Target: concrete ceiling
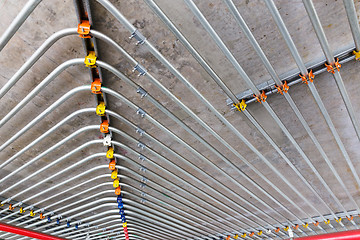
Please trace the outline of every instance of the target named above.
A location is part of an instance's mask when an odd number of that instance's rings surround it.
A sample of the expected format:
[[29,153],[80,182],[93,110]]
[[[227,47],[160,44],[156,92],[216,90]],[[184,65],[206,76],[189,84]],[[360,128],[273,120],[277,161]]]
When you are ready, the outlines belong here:
[[[126,147],[115,146],[116,153],[126,156],[129,160],[118,158],[118,165],[132,171],[120,170],[125,209],[131,239],[187,239],[205,236],[223,236],[247,233],[247,238],[286,238],[288,234],[283,227],[319,220],[321,226],[298,227],[295,237],[357,228],[360,220],[356,213],[359,208],[350,199],[331,171],[301,123],[282,95],[274,94],[268,96],[267,101],[339,200],[343,208],[333,198],[261,103],[249,103],[247,109],[328,206],[323,203],[305,184],[243,113],[232,110],[225,102],[229,98],[144,1],[110,1],[209,102],[310,202],[310,207],[292,188],[287,185],[229,128],[204,105],[192,92],[149,52],[145,45],[136,45],[127,29],[97,1],[90,0],[92,28],[110,37],[123,48],[149,72],[148,76],[139,76],[132,72],[134,64],[112,46],[98,39],[98,59],[111,65],[144,89],[155,99],[234,165],[227,163],[148,100],[148,95],[142,98],[133,87],[109,71],[102,69],[102,85],[121,94],[146,112],[147,116],[143,118],[124,102],[106,93],[107,108],[134,123],[130,125],[110,115],[110,126],[134,137],[134,142],[113,131],[113,139]],[[1,183],[0,190],[2,199],[12,198],[10,203],[14,204],[23,201],[24,206],[34,206],[34,210],[43,208],[48,215],[53,211],[52,222],[40,224],[40,217],[31,218],[28,211],[20,215],[18,207],[9,212],[8,203],[1,207],[0,221],[30,228],[61,236],[55,229],[57,216],[63,215],[59,228],[85,237],[88,231],[93,231],[91,238],[117,236],[110,231],[122,232],[117,206],[106,158],[98,156],[32,188],[36,184],[96,153],[105,153],[107,149],[100,141],[85,147],[40,173],[36,172],[89,141],[103,139],[98,129],[100,120],[93,109],[72,118],[48,136],[0,170],[1,179],[15,171],[71,134],[87,126],[98,125],[92,129],[82,132]],[[0,85],[4,86],[46,39],[56,32],[64,29],[77,27],[78,21],[73,1],[42,1],[0,53]],[[183,0],[155,0],[158,5],[235,95],[249,88]],[[200,1],[195,3],[235,57],[254,84],[258,85],[272,79],[227,7],[222,0]],[[298,72],[297,66],[271,15],[264,2],[252,0],[240,1],[234,3],[279,76]],[[353,198],[359,204],[359,186],[321,112],[308,87],[300,83],[290,87],[289,93]],[[2,119],[57,67],[68,60],[86,56],[81,38],[72,35],[60,39],[52,46],[0,101]],[[77,87],[91,84],[88,68],[81,64],[67,68],[42,90],[20,111],[0,128],[0,146],[65,94]],[[326,72],[316,75],[314,83],[357,172],[359,167],[360,143],[332,74]],[[290,1],[276,0],[275,3],[306,66],[326,60],[302,1]],[[15,141],[0,152],[1,165],[63,119],[80,109],[97,107],[97,98],[89,91],[81,91],[67,100]],[[336,54],[355,47],[343,2],[335,0],[313,1],[332,51]],[[356,117],[360,120],[360,80],[358,76],[359,63],[353,60],[342,64],[341,75],[353,106]],[[149,81],[149,73],[269,180],[269,184],[165,94],[154,84]],[[26,2],[2,1],[0,5],[0,36],[24,6]],[[149,115],[188,144],[187,148],[148,119]],[[99,166],[105,166],[66,183],[61,183]],[[249,233],[256,232],[269,228],[272,232],[250,237]],[[343,218],[342,225],[336,222],[329,209]],[[353,224],[346,219],[344,209],[355,216]],[[109,230],[87,230],[87,223]],[[135,131],[134,125],[146,131],[144,137]],[[138,140],[148,146],[143,150],[137,146]],[[31,198],[57,184],[55,189]],[[2,234],[1,239],[21,239]],[[332,221],[330,225],[323,222],[321,215]],[[253,195],[246,193],[239,185],[246,187]],[[76,221],[81,221],[78,231],[74,228]],[[66,218],[73,224],[70,228],[66,227]],[[114,216],[95,223],[91,222],[105,217]],[[146,156],[147,160],[139,160],[139,154]],[[185,174],[184,170],[194,176],[198,181]],[[62,236],[74,240],[73,234]],[[359,4],[356,0],[355,5],[359,16]],[[279,192],[283,192],[290,200],[285,199]],[[273,231],[278,227],[282,227],[279,233]],[[151,236],[149,225],[154,227]],[[87,193],[75,195],[88,189]],[[261,201],[254,199],[255,194]]]

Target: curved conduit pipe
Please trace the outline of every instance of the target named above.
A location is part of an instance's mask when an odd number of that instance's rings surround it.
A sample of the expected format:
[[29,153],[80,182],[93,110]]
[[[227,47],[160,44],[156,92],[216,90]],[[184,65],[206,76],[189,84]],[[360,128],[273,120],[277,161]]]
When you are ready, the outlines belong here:
[[[133,32],[136,30],[121,14],[112,4],[107,1],[99,0],[97,1],[101,4],[112,14],[123,24],[127,27],[127,29]],[[170,71],[174,73],[180,80],[184,80],[189,86],[189,84],[185,78],[179,73],[178,73],[176,69],[174,69],[172,65],[168,63],[164,57],[146,41],[145,42],[145,46],[149,45],[150,50],[154,50],[152,51],[151,51],[156,57],[168,67]],[[238,132],[237,136],[242,135]],[[230,123],[229,124],[233,127]],[[195,92],[197,92],[196,89]],[[233,130],[235,129],[234,127]]]
[[[39,170],[42,171],[44,171],[44,169]],[[76,150],[79,151],[79,149]],[[64,157],[61,158],[64,159]]]
[[[52,108],[52,106],[48,107],[51,108]],[[56,148],[51,148],[54,149]],[[38,159],[39,159],[39,158],[38,157]]]
[[[290,51],[302,75],[307,76],[308,72],[306,67],[300,55],[282,18],[276,6],[272,0],[265,1],[265,2],[272,16]],[[338,133],[322,100],[313,82],[309,82],[308,86],[320,110],[340,149],[343,154],[352,174],[356,180],[357,183],[360,187],[360,180],[358,175],[348,155],[344,145]],[[331,168],[335,176],[348,196],[351,195],[347,187],[344,183],[341,178],[337,173],[336,169],[331,167],[331,164],[329,167]],[[349,199],[353,202],[355,202],[356,209],[360,212],[359,206],[356,201],[352,198]],[[321,152],[322,156],[325,154]]]
[[[48,76],[28,95],[4,118],[0,122],[4,123],[12,117],[18,111],[25,106],[25,104],[29,101],[43,88],[66,68],[75,64],[81,64],[83,63],[82,59],[74,59],[66,62],[62,64],[58,67]],[[97,61],[98,65],[108,69],[110,68],[111,70],[111,66],[101,62],[102,61]],[[11,139],[0,147],[0,151],[4,146],[4,145],[9,144],[9,143]],[[257,210],[261,212],[260,208]],[[238,185],[239,185],[239,183],[235,181]],[[219,167],[218,169],[222,171]],[[114,68],[112,72],[114,72]],[[131,82],[130,80],[127,82]],[[231,193],[233,192],[229,190]],[[166,112],[170,113],[169,111]],[[248,212],[251,214],[253,213]],[[15,135],[14,137],[12,139],[14,139]],[[269,215],[268,216],[271,218]],[[262,229],[265,230],[267,229]]]
[[[191,231],[185,227],[182,226],[183,223],[173,218],[168,217],[172,220],[165,220],[161,217],[158,216],[166,216],[157,212],[158,217],[156,214],[150,214],[142,210],[137,207],[133,207],[128,205],[126,207],[129,211],[133,211],[138,213],[138,214],[147,216],[154,220],[162,222],[175,228],[179,231],[185,236],[189,237],[190,238],[196,236],[201,236],[195,231]],[[114,203],[107,203],[93,207],[81,213],[75,214],[69,217],[70,218],[75,218],[82,215],[84,213],[89,212],[106,207],[112,206],[117,209],[117,205],[115,197],[110,199],[114,201]],[[37,230],[40,229],[44,227],[53,225],[53,223],[50,223],[33,229]],[[53,228],[42,232],[44,232],[44,233],[48,231],[53,231],[62,228],[61,226]],[[31,224],[26,227],[31,227],[35,226],[40,223],[38,222],[38,223]],[[118,210],[116,210],[116,211],[118,215]],[[97,215],[95,215],[90,216],[93,217]],[[45,222],[43,219],[41,222]],[[143,206],[139,204],[139,205],[143,207]]]
[[[240,27],[258,55],[277,86],[281,86],[282,83],[278,75],[263,51],[244,20],[237,9],[232,0],[223,0],[226,4]],[[332,170],[336,171],[334,167],[320,144],[312,131],[298,108],[292,98],[288,92],[283,92],[283,95],[286,99],[295,114],[300,121],[309,136],[329,167],[332,171],[334,175],[338,175]],[[325,202],[317,192],[303,176],[300,172],[286,156],[284,159],[292,168],[299,177],[314,194],[314,195],[318,197],[327,208],[334,218],[337,219],[336,215],[330,207]],[[282,157],[284,154],[276,144],[269,136],[263,128],[261,131],[265,137],[277,151]],[[349,215],[343,204],[339,200],[336,196],[331,189],[327,188],[328,191],[346,215]],[[256,121],[246,109],[244,110],[245,115],[250,115],[249,119],[253,122]],[[351,200],[357,205],[351,195],[348,195],[349,199]],[[315,167],[312,165],[308,166],[313,170]],[[352,219],[352,224],[356,225]],[[256,124],[260,126],[257,122]]]
[[[329,65],[335,62],[334,56],[330,48],[322,26],[312,1],[310,0],[303,0],[303,3],[307,12],[316,34],[326,58]],[[360,126],[358,121],[355,115],[355,113],[344,83],[342,79],[341,75],[339,71],[335,71],[333,75],[336,83],[340,92],[355,130],[358,138],[360,141]]]
[[[67,67],[70,66],[72,60],[69,60],[61,65],[57,68],[42,82],[41,86],[39,85],[28,95],[26,101],[25,99],[17,105],[13,111],[8,114],[3,120],[6,122],[6,119],[9,119],[29,101],[33,97],[43,88]],[[95,36],[107,42],[117,48],[121,52],[129,59],[136,63],[136,61],[129,56],[121,47],[112,40],[106,36],[94,30],[90,33]],[[44,54],[45,50],[33,54],[30,63],[26,64],[31,67],[34,62],[40,57],[40,54]],[[181,103],[180,106],[187,107],[183,104],[173,95],[166,89],[160,84],[163,91],[174,100]],[[260,202],[265,205],[269,208],[272,208],[255,195],[245,188],[242,185],[241,188],[251,195]],[[220,152],[214,151],[218,156],[226,162],[229,162],[224,156],[219,153]],[[239,170],[239,173],[246,177],[249,181],[253,182],[249,177]],[[212,146],[205,142],[208,148],[213,151],[216,150]],[[135,84],[131,84],[133,82],[128,79],[128,81],[133,87],[138,88],[139,86]],[[45,49],[51,46],[45,46],[50,43],[45,43],[41,46],[46,45],[40,49]],[[153,77],[148,74],[152,80],[158,83]],[[232,179],[232,181],[239,186],[239,183]],[[22,73],[15,75],[21,76],[21,74],[24,74],[24,70]],[[233,149],[233,152],[240,154]],[[196,116],[192,111],[192,115],[192,116]],[[192,135],[197,134],[192,131]],[[272,200],[276,200],[272,196],[271,197]],[[187,125],[182,124],[183,128],[185,126]],[[204,143],[203,139],[199,140]],[[186,129],[191,130],[190,127]],[[0,149],[1,150],[3,146],[1,146]],[[236,167],[233,164],[232,167]],[[222,171],[220,167],[218,169]],[[267,196],[269,195],[266,191]],[[63,65],[65,67],[60,67]],[[259,188],[256,184],[255,186]],[[265,190],[261,189],[263,192]],[[283,215],[282,217],[286,219]],[[191,111],[189,108],[188,111]],[[1,120],[0,125],[1,127]],[[220,140],[224,141],[223,139]],[[33,56],[36,55],[36,57]]]
[[[28,210],[26,209],[30,208],[30,205],[29,207],[25,207],[24,210]],[[13,215],[14,214],[17,214],[15,213],[14,213],[12,214],[11,214],[8,216],[6,217],[9,217]],[[79,151],[80,149],[79,148],[75,151]],[[110,115],[113,115],[113,113],[110,113]],[[36,211],[34,212],[36,213],[38,211],[40,211],[38,210]],[[44,169],[40,170],[43,171],[44,171]],[[113,129],[113,131],[115,130],[117,129]],[[140,154],[136,152],[138,155]],[[127,149],[129,150],[128,147]],[[33,204],[36,205],[38,204]],[[62,159],[64,159],[63,157]]]
[[[56,148],[52,147],[51,150],[55,149]],[[51,108],[51,107],[52,106],[48,107]],[[38,157],[37,159],[39,159]],[[95,126],[95,128],[96,128],[96,127]],[[76,135],[76,134],[75,133],[75,135]],[[60,144],[59,143],[59,145],[60,145]],[[48,153],[48,152],[47,151],[47,153]],[[28,179],[28,178],[27,177],[27,179]],[[26,179],[25,178],[25,180],[26,180]],[[4,200],[4,202],[5,202],[5,201]],[[15,206],[15,205],[14,204],[14,206]]]

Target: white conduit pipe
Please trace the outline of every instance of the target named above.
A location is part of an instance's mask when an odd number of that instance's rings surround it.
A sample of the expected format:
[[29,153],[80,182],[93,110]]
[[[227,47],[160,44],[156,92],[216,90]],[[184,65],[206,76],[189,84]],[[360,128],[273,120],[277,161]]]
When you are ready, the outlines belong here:
[[[282,34],[285,41],[302,75],[307,76],[308,72],[306,67],[285,25],[273,1],[269,0],[270,1],[265,1],[268,8],[273,17],[273,18],[277,25],[281,34]],[[341,140],[333,123],[329,115],[313,82],[308,82],[308,85],[311,92],[329,127],[352,173],[358,185],[360,186],[360,180],[358,175],[348,155],[344,145]],[[347,186],[345,184],[330,161],[328,164],[335,176],[349,198],[355,205],[358,211],[360,211],[359,206],[350,193]],[[321,155],[326,159],[326,155],[324,151],[320,151]]]
[[[278,75],[263,51],[258,43],[247,25],[234,4],[231,0],[224,0],[230,10],[236,21],[241,28],[256,52],[262,61],[265,67],[278,87],[283,84],[280,79]],[[290,106],[300,121],[304,128],[319,151],[321,153],[325,154],[324,159],[327,164],[331,170],[334,168],[317,139],[304,118],[293,100],[288,92],[282,92],[288,102]],[[314,194],[326,207],[331,214],[336,218],[336,216],[332,209],[329,206],[315,190],[294,165],[286,156],[284,159],[292,168],[299,177]],[[283,152],[280,149],[267,133],[265,134],[266,139],[271,143],[281,156],[284,156]],[[332,191],[329,191],[330,194],[341,208],[343,212],[349,215],[347,211],[343,205]],[[251,116],[251,122],[256,121],[250,114],[249,112],[245,110],[245,114]],[[356,223],[352,221],[353,225]],[[262,131],[265,132],[263,128]]]
[[[314,29],[319,41],[326,58],[328,64],[333,64],[335,61],[332,51],[330,49],[329,44],[326,37],[323,29],[317,14],[312,1],[310,0],[303,0],[303,3],[307,12]],[[360,126],[354,111],[353,107],[341,76],[340,72],[336,71],[333,75],[346,107],[353,125],[357,135],[360,141]]]

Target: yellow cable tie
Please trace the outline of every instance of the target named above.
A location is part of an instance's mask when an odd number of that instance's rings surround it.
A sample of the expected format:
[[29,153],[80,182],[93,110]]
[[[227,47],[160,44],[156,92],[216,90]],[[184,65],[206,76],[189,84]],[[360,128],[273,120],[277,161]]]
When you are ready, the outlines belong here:
[[247,106],[247,104],[246,104],[244,99],[242,99],[242,101],[236,104],[235,103],[232,105],[236,107],[239,112],[240,110],[240,112],[245,110]]
[[355,56],[356,61],[357,60],[360,60],[360,51],[355,51],[354,49],[353,53]]

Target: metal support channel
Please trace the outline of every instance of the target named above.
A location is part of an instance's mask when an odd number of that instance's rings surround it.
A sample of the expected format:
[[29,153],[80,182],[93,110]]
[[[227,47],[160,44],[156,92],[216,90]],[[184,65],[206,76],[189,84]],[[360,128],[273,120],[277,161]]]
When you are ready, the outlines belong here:
[[[277,86],[282,86],[283,83],[281,81],[275,70],[268,59],[258,43],[234,4],[231,0],[224,0],[230,11],[241,28],[249,41],[258,55]],[[283,94],[294,112],[320,153],[321,153],[325,161],[328,165],[332,171],[334,167],[325,153],[325,152],[312,131],[293,100],[288,92],[284,90]],[[332,213],[335,218],[336,216],[332,209],[328,205],[316,191],[313,187],[303,176],[300,172],[284,154],[276,144],[261,126],[257,123],[254,124],[260,132],[262,132],[265,137],[288,164],[295,172],[299,177],[314,194],[326,207],[328,211]],[[326,187],[330,194],[341,208],[343,212],[347,213],[347,211],[343,205],[332,191],[330,188]],[[245,110],[245,114],[252,122],[257,121]],[[311,164],[309,167],[312,169],[316,168]],[[352,221],[353,225],[356,224]],[[319,180],[321,177],[318,176]],[[344,226],[342,223],[340,225]]]
[[[203,101],[210,110],[214,112],[217,117],[226,125],[238,135],[249,147],[264,159],[260,152],[259,152],[245,139],[243,137],[236,129],[236,128],[227,121],[209,102],[194,88],[164,57],[147,41],[146,42],[144,38],[142,41],[146,47],[147,46],[151,53],[156,57],[179,79],[184,82],[187,87],[197,96]],[[139,33],[138,30],[127,21],[124,17],[112,4],[105,0],[98,0],[99,4],[100,3],[112,14],[126,27],[127,27],[130,32],[134,32]]]
[[[292,39],[273,1],[265,1],[284,39],[287,44],[294,59],[299,68],[302,75],[307,76],[308,72]],[[312,81],[308,83],[309,88],[325,119],[341,151],[359,186],[359,178],[343,144],[329,115],[314,84]],[[359,211],[359,206],[350,193],[347,186],[345,184],[330,161],[328,164],[335,176],[349,198]],[[325,152],[319,151],[324,156],[326,156]]]
[[[333,54],[331,51],[326,37],[315,9],[312,0],[303,0],[304,5],[314,29],[319,41],[328,63],[329,64],[333,64],[335,61]],[[335,80],[340,92],[348,112],[353,125],[357,135],[360,141],[360,126],[358,121],[355,115],[355,113],[348,94],[345,87],[345,86],[339,71],[335,71],[334,76]]]
[[[201,23],[225,55],[234,66],[237,71],[256,95],[258,95],[261,93],[259,91],[252,82],[231,53],[214,30],[207,21],[196,6],[191,0],[184,0],[197,18],[198,18]],[[312,166],[311,161],[307,157],[295,140],[272,109],[266,101],[262,104],[280,127],[285,134],[293,144],[302,157],[305,159],[309,166]],[[310,206],[320,215],[322,214],[310,203],[308,199],[303,196],[299,193],[303,200]],[[323,183],[325,187],[327,186],[325,182],[317,172],[316,169],[311,169],[321,178],[319,178]],[[310,216],[309,219],[310,221]]]
[[344,4],[348,19],[352,33],[352,34],[357,52],[358,51],[360,50],[360,32],[359,21],[356,13],[356,9],[354,1],[350,0],[343,0],[343,4]]

